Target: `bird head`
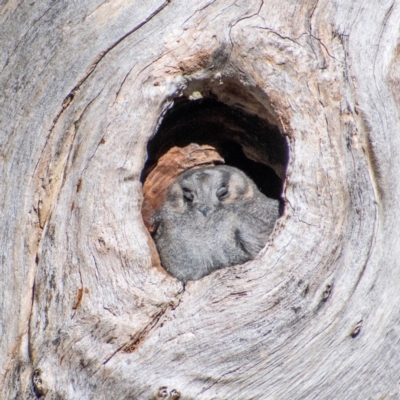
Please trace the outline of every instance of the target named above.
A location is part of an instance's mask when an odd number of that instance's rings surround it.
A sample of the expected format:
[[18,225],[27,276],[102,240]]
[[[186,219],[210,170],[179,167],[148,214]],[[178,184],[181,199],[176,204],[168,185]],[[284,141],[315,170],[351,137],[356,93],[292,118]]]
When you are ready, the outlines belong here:
[[168,200],[177,212],[192,212],[196,215],[206,217],[217,210],[228,205],[243,201],[244,199],[252,197],[254,190],[253,184],[244,173],[234,167],[222,166],[215,166],[190,170],[182,174],[178,179],[171,187],[168,194]]

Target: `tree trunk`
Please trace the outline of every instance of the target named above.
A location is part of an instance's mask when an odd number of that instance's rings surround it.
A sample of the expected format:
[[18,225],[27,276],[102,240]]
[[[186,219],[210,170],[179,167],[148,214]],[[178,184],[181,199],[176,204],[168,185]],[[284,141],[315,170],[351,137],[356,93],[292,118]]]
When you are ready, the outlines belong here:
[[[1,178],[0,383],[3,399],[398,399],[400,395],[400,308],[398,304],[400,279],[400,198],[399,47],[400,3],[393,1],[330,0],[179,1],[175,0],[66,2],[5,0],[0,7],[0,67],[1,95],[0,172]],[[141,175],[146,161],[147,143],[157,133],[165,114],[184,97],[189,103],[209,97],[275,127],[287,144],[289,155],[287,166],[282,158],[274,160],[274,146],[248,144],[252,134],[238,142],[246,156],[270,166],[283,180],[284,211],[264,249],[255,261],[215,272],[184,287],[154,262],[154,246],[141,217],[142,192]]]

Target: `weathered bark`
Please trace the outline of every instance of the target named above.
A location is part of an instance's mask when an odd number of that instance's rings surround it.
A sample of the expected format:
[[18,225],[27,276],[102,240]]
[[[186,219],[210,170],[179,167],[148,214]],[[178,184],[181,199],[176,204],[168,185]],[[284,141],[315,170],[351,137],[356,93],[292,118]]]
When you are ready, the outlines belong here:
[[[400,4],[391,0],[377,2],[356,0],[230,1],[152,1],[30,2],[7,0],[0,5],[0,71],[1,93],[0,174],[1,178],[0,383],[2,398],[129,399],[169,398],[174,399],[397,399],[400,395],[400,309],[398,305],[400,278],[400,191],[399,82],[400,70],[398,41]],[[208,92],[227,105],[238,107],[275,125],[287,139],[290,154],[283,194],[287,206],[261,256],[245,265],[223,269],[184,287],[152,263],[151,246],[141,216],[142,199],[140,177],[146,158],[146,146],[176,96],[195,97]],[[264,161],[283,177],[285,167],[268,157]]]

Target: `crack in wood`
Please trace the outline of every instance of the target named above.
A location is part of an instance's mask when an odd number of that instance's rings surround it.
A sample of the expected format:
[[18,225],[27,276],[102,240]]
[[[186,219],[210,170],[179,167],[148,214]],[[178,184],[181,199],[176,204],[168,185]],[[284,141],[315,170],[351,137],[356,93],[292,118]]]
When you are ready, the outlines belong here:
[[62,107],[59,113],[53,122],[55,124],[61,115],[64,110],[69,106],[75,94],[94,71],[102,59],[112,50],[116,47],[124,40],[132,34],[139,30],[142,27],[150,21],[166,7],[172,0],[167,0],[143,21],[124,35],[105,50],[99,53],[95,58],[92,63],[89,67],[86,73],[66,97],[62,103]]
[[[271,28],[267,27],[255,26],[255,28],[263,30],[266,30],[274,34],[284,40],[288,40],[298,45],[299,46],[304,48],[305,46],[300,44],[297,40],[299,38],[294,39],[288,36],[284,36],[280,34]],[[300,34],[299,39],[301,36]]]
[[[175,310],[180,304],[184,291],[178,293],[178,302],[175,306],[171,305],[168,305],[162,309],[159,313],[156,314],[151,322],[147,324],[145,328],[138,334],[134,340],[123,344],[106,359],[101,365],[106,365],[116,354],[122,351],[124,353],[131,353],[135,351],[138,347],[145,339],[148,334],[154,329],[162,317],[170,310]],[[94,374],[98,372],[100,368],[98,368]]]
[[330,54],[326,46],[322,41],[321,39],[311,34],[310,33],[310,37],[311,37],[319,42],[325,50],[329,57],[330,57],[335,60],[339,62],[339,60],[334,57],[334,56]]
[[[95,58],[87,70],[85,74],[78,82],[70,92],[64,99],[60,110],[54,119],[52,125],[49,130],[43,149],[45,149],[51,136],[55,126],[62,114],[65,110],[71,103],[76,93],[87,79],[90,77],[100,62],[105,56],[107,54],[117,46],[125,39],[132,34],[137,31],[151,20],[165,8],[172,0],[167,0],[143,21],[124,35],[105,50],[99,53]],[[34,171],[36,171],[41,159],[39,159],[35,167]]]
[[230,58],[231,58],[234,47],[235,47],[232,38],[232,30],[237,24],[246,19],[249,19],[255,16],[259,15],[259,13],[261,10],[264,4],[264,0],[261,0],[260,7],[259,5],[258,11],[250,15],[239,18],[236,22],[229,27],[229,39],[231,44],[231,48],[228,56],[224,65],[222,69],[223,69]]

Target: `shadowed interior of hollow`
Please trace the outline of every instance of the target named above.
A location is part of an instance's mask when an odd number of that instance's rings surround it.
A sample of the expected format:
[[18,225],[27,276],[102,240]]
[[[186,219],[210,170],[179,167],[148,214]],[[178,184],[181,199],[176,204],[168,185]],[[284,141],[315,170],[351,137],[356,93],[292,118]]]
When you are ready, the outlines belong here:
[[141,177],[142,183],[156,164],[158,159],[174,146],[184,147],[191,143],[206,144],[213,146],[225,160],[226,164],[239,168],[249,176],[266,196],[277,199],[281,198],[283,183],[282,179],[275,173],[274,169],[264,163],[254,161],[246,156],[243,148],[251,149],[251,153],[261,155],[257,159],[267,158],[271,164],[287,165],[288,155],[286,140],[277,127],[255,115],[251,115],[238,108],[231,107],[213,98],[205,98],[198,100],[190,100],[186,97],[180,97],[175,99],[173,107],[166,114],[155,136],[148,144],[148,158]]

